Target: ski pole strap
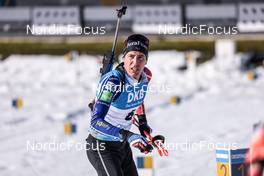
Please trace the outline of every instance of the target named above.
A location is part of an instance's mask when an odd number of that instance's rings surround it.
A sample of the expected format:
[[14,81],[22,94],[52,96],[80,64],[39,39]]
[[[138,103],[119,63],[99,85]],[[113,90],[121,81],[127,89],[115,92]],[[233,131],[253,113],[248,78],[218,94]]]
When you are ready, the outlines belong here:
[[158,146],[158,148],[162,151],[161,154],[162,152],[164,156],[168,156],[168,151],[165,147],[164,145],[165,139],[165,137],[161,135],[156,135],[158,136],[154,136],[152,139],[153,143],[157,146]]
[[148,138],[150,144],[154,146],[157,150],[160,156],[168,156],[168,151],[165,147],[164,145],[165,137],[161,135],[159,135],[152,137],[149,133],[148,134],[145,130],[144,133],[147,137],[147,140]]
[[[157,150],[159,155],[162,156],[168,156],[168,151],[164,145],[165,139],[165,137],[161,135],[159,135],[152,137],[148,132],[144,131],[145,136],[146,136],[149,143],[149,144],[154,146]],[[135,126],[139,127],[139,123],[137,119],[134,117],[132,122]]]

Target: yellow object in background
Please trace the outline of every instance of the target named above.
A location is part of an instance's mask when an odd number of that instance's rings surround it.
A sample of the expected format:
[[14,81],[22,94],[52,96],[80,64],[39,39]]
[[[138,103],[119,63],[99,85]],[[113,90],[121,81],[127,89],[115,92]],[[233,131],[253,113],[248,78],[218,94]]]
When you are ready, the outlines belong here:
[[154,172],[153,157],[151,156],[140,156],[136,157],[136,164],[138,171],[138,175],[141,176],[154,176]]
[[77,133],[77,124],[70,122],[65,122],[64,125],[64,133],[65,135],[69,135]]
[[191,63],[192,61],[193,63],[193,56],[191,52],[187,52],[186,54],[186,58],[187,62]]
[[68,53],[64,55],[64,60],[68,61],[66,62],[71,62],[76,60],[79,56],[79,52],[77,51],[72,51],[68,52]]
[[216,152],[217,171],[217,176],[245,176],[247,171],[246,172],[246,167],[244,162],[248,149],[244,148],[238,149],[228,149],[222,148],[224,149],[217,149]]
[[252,71],[248,71],[247,74],[248,81],[249,79],[251,81],[256,79],[257,77],[256,73],[255,72],[251,70]]
[[230,176],[229,164],[227,163],[217,163],[217,176]]
[[70,135],[72,130],[71,129],[71,123],[69,122],[65,122],[64,125],[64,134],[69,135]]
[[118,1],[116,0],[101,0],[102,5],[105,6],[114,6],[118,5]]
[[12,105],[14,108],[21,109],[23,106],[23,99],[21,98],[17,98],[12,100]]
[[153,158],[151,156],[147,156],[146,158],[145,156],[144,167],[144,168],[148,169],[153,168]]
[[64,55],[64,59],[68,62],[72,61],[72,57],[70,52]]
[[170,104],[175,105],[180,103],[181,102],[181,98],[177,96],[172,96],[171,98],[170,96],[169,103]]

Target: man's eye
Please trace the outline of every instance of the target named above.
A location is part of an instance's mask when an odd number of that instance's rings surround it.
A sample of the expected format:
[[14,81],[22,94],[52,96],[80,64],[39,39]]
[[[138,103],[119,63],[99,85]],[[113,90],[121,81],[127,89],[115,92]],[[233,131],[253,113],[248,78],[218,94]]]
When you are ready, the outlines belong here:
[[143,61],[144,59],[144,57],[139,57],[139,59],[138,57],[139,61]]

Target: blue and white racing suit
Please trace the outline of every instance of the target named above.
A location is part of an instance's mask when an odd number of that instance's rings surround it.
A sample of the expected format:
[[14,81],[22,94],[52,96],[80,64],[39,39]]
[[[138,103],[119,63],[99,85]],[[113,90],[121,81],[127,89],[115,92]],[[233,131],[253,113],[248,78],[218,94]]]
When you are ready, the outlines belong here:
[[125,73],[122,74],[119,70],[113,70],[102,77],[97,88],[95,103],[93,109],[91,122],[90,127],[90,134],[97,139],[105,141],[122,141],[122,138],[120,132],[121,129],[130,130],[132,123],[132,118],[134,115],[136,109],[142,105],[147,91],[149,80],[149,75],[150,71],[145,67],[143,72],[139,81],[131,77]]

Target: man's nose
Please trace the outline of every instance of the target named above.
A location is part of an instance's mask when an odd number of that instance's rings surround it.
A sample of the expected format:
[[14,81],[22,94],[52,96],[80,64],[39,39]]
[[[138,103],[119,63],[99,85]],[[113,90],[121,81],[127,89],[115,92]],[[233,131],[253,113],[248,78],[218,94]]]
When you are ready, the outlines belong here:
[[134,56],[133,61],[134,64],[137,64],[139,61],[138,56]]

